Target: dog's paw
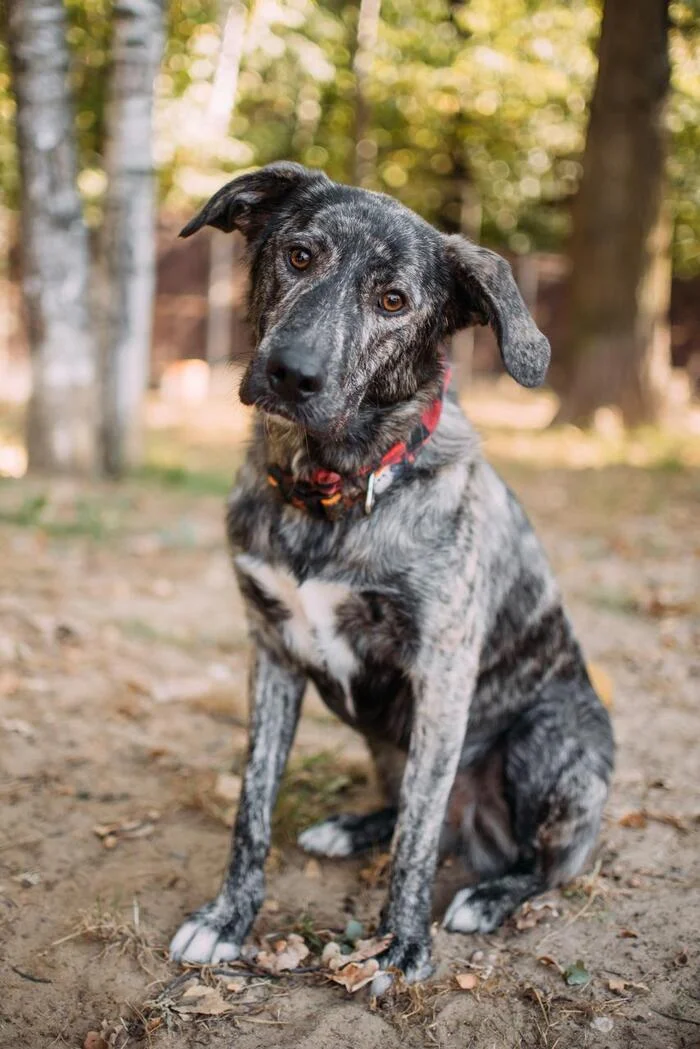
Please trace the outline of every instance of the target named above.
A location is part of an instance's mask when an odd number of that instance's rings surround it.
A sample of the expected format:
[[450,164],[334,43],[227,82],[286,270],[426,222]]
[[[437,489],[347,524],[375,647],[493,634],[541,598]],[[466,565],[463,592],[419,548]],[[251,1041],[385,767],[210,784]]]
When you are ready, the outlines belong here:
[[349,857],[353,852],[353,840],[350,832],[342,826],[338,817],[332,817],[306,829],[298,836],[297,843],[303,850],[314,855],[332,858]]
[[210,904],[191,915],[181,926],[171,941],[169,949],[170,958],[174,961],[205,965],[233,961],[240,956],[240,945],[227,935],[225,922],[217,911],[217,904]]
[[378,997],[384,995],[394,983],[395,973],[391,970],[399,970],[407,984],[420,982],[428,978],[435,971],[430,958],[430,943],[422,941],[405,941],[397,940],[377,959],[381,967],[374,977],[370,986],[371,996]]
[[443,927],[451,932],[470,933],[487,933],[492,931],[500,924],[500,916],[493,913],[493,901],[483,895],[478,887],[462,889],[455,896],[447,910],[443,922]]

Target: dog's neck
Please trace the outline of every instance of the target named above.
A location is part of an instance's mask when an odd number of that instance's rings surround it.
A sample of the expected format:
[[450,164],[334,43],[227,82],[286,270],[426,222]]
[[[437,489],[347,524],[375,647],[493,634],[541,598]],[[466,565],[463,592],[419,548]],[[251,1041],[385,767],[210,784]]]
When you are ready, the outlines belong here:
[[257,435],[263,446],[266,463],[276,466],[302,480],[308,478],[318,469],[351,475],[376,467],[390,448],[407,437],[419,422],[423,413],[441,393],[442,381],[441,376],[422,386],[410,400],[386,407],[362,407],[353,422],[340,438],[318,437],[300,425],[275,415],[258,413]]

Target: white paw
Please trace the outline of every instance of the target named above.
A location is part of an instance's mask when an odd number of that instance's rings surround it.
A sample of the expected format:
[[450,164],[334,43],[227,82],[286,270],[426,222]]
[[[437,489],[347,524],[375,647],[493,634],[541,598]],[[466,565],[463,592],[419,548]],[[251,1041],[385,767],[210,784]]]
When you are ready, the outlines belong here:
[[239,956],[241,948],[237,944],[227,941],[219,930],[207,923],[206,919],[195,916],[184,923],[172,939],[169,950],[170,956],[173,961],[204,965],[236,960]]
[[491,918],[485,911],[484,904],[477,900],[473,900],[475,889],[468,888],[458,892],[455,896],[447,911],[443,920],[443,927],[452,932],[469,933],[483,933],[492,931],[494,924]]
[[327,820],[312,826],[301,833],[297,840],[299,846],[307,852],[315,855],[338,858],[350,856],[353,851],[351,834],[332,820]]
[[392,974],[384,970],[379,970],[372,980],[370,987],[370,995],[373,997],[381,997],[390,989],[394,982],[394,978]]

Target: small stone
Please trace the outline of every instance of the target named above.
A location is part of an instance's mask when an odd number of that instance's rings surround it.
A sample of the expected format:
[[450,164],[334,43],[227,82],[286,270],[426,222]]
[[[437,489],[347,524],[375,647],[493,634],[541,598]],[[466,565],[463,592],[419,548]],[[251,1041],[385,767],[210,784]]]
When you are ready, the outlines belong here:
[[348,942],[353,944],[364,936],[364,928],[361,922],[351,917],[347,924],[344,933],[344,939]]
[[95,1031],[89,1031],[86,1036],[83,1045],[83,1049],[108,1049],[108,1045],[102,1037],[100,1033]]
[[592,1029],[600,1033],[607,1034],[612,1031],[614,1024],[612,1019],[608,1017],[602,1016],[601,1017],[597,1017],[592,1020],[590,1025]]

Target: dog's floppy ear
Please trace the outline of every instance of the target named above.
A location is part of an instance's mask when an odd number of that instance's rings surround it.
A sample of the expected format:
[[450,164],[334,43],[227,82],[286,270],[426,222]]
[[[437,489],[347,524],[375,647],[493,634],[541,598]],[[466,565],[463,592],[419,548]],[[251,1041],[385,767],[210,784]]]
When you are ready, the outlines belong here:
[[504,364],[510,375],[520,384],[527,387],[540,385],[545,377],[550,358],[549,342],[536,326],[521,296],[509,265],[505,259],[493,252],[472,243],[460,235],[444,236],[446,251],[452,277],[452,286],[448,308],[451,329],[456,330],[475,324],[489,324],[495,333]]
[[274,212],[289,194],[314,182],[328,181],[323,172],[311,170],[292,162],[278,162],[235,178],[217,191],[194,218],[179,233],[184,239],[208,224],[225,232],[240,230],[248,240],[254,239],[262,230]]

